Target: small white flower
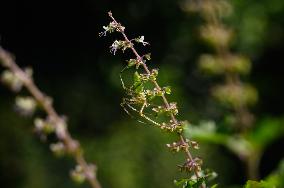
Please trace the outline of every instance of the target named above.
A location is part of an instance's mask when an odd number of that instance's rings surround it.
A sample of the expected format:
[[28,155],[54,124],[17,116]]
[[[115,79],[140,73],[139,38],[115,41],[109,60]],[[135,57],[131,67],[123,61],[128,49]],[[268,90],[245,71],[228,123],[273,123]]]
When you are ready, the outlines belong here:
[[13,91],[18,92],[22,89],[23,85],[23,82],[19,79],[17,75],[16,75],[12,72],[10,70],[6,70],[2,73],[1,77],[1,81],[2,80],[4,84],[8,85]]
[[23,115],[28,116],[33,114],[35,110],[37,104],[35,100],[33,99],[35,98],[29,97],[17,97],[15,102],[16,110],[18,110],[21,115]]
[[119,41],[115,40],[111,46],[110,47],[110,52],[114,54],[115,56],[116,51],[120,48],[120,44]]
[[135,40],[136,42],[141,43],[142,43],[143,46],[149,45],[149,43],[144,41],[144,36],[139,36],[141,37],[135,38]]

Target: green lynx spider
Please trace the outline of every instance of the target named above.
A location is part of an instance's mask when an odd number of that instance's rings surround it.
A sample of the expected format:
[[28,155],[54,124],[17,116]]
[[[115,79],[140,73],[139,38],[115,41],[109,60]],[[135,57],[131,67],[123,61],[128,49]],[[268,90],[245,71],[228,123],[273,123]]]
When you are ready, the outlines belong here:
[[[129,97],[124,97],[122,100],[121,104],[120,104],[126,113],[132,117],[134,117],[127,109],[127,107],[132,110],[136,112],[143,118],[150,122],[156,126],[160,126],[161,124],[155,121],[149,117],[145,115],[144,110],[146,108],[154,104],[149,103],[148,101],[149,97],[147,97],[147,93],[146,90],[142,89],[144,88],[143,82],[136,84],[135,83],[131,86],[130,87],[126,87],[122,77],[123,72],[127,69],[129,68],[129,66],[125,66],[120,73],[120,79],[122,86],[126,93],[126,95]],[[141,108],[139,109],[134,107],[136,106],[133,105],[141,105]],[[146,124],[145,122],[138,120],[140,122]]]

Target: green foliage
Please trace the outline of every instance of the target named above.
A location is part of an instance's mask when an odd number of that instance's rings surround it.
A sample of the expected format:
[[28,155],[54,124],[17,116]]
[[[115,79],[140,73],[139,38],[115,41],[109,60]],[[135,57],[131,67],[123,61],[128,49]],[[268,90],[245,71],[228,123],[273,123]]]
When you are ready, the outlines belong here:
[[271,144],[277,139],[278,139],[282,137],[284,133],[284,129],[283,124],[284,123],[283,118],[262,118],[264,119],[260,119],[256,124],[257,125],[255,129],[248,134],[248,139],[254,144],[258,147],[262,147],[263,148],[267,147]]
[[203,178],[201,178],[197,180],[189,179],[174,180],[176,181],[174,182],[176,186],[178,186],[182,188],[199,188],[205,181],[205,179]]
[[268,176],[265,180],[268,184],[273,185],[277,188],[279,187],[279,188],[284,186],[284,159],[282,159],[279,164],[277,169]]
[[253,181],[249,180],[249,182],[248,180],[244,188],[275,188],[275,186],[268,183],[269,182],[264,181],[256,182],[258,181]]

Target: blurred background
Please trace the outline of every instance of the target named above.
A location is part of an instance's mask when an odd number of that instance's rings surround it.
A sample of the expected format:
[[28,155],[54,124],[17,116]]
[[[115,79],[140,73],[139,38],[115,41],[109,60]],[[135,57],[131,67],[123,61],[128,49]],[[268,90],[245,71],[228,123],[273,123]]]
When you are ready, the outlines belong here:
[[[205,126],[209,124],[218,127],[227,127],[222,118],[225,110],[211,97],[210,89],[219,79],[210,77],[199,71],[197,61],[201,54],[213,51],[200,39],[199,28],[204,22],[198,13],[188,12],[186,0],[143,0],[97,1],[93,0],[67,1],[38,1],[28,0],[26,1],[6,1],[1,7],[1,46],[14,54],[19,65],[23,67],[29,66],[33,67],[35,81],[41,90],[53,97],[55,107],[61,115],[67,115],[70,132],[75,138],[80,140],[88,160],[98,165],[98,178],[105,188],[151,188],[158,187],[169,188],[174,187],[173,180],[186,175],[179,172],[176,166],[184,161],[182,154],[171,154],[164,145],[174,140],[172,136],[163,133],[158,129],[139,123],[127,115],[119,105],[124,94],[119,79],[119,73],[125,64],[125,59],[132,57],[127,53],[114,56],[109,53],[109,47],[118,35],[99,38],[98,33],[102,31],[102,26],[110,23],[106,13],[111,9],[114,16],[126,26],[126,31],[130,38],[144,35],[150,46],[140,49],[143,53],[152,52],[151,66],[160,68],[159,82],[163,85],[171,85],[173,93],[170,100],[178,102],[180,119],[186,119],[195,125]],[[284,156],[284,66],[283,62],[284,46],[284,1],[275,0],[232,1],[233,13],[223,22],[236,33],[231,46],[231,51],[250,57],[252,64],[251,73],[242,79],[254,86],[258,92],[258,103],[249,109],[255,116],[254,128],[249,136],[266,143],[262,149],[258,171],[259,177],[263,179],[276,172]],[[14,108],[14,95],[5,87],[0,87],[0,183],[3,187],[20,188],[59,188],[88,187],[88,184],[76,185],[69,179],[69,170],[75,166],[71,158],[57,158],[49,151],[48,142],[44,143],[33,133],[33,119],[16,115]],[[206,139],[200,139],[201,150],[197,152],[204,160],[204,166],[215,170],[219,175],[215,181],[222,187],[239,187],[247,181],[246,166],[234,152],[223,145]],[[230,135],[231,133],[223,128],[221,132]],[[239,146],[237,139],[235,145]]]

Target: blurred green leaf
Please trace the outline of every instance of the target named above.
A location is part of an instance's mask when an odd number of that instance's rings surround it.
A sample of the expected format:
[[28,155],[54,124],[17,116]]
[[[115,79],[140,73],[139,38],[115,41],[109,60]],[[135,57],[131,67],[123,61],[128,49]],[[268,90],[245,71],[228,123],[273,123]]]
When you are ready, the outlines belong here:
[[256,129],[250,132],[248,136],[248,138],[251,142],[255,144],[259,147],[263,148],[265,147],[275,140],[280,137],[284,134],[284,123],[283,119],[271,118],[267,118],[260,120],[256,127]]
[[258,182],[249,180],[249,182],[248,180],[244,188],[274,188],[275,186],[268,183],[264,181],[262,181]]

